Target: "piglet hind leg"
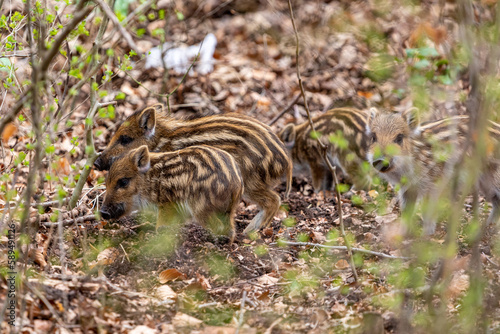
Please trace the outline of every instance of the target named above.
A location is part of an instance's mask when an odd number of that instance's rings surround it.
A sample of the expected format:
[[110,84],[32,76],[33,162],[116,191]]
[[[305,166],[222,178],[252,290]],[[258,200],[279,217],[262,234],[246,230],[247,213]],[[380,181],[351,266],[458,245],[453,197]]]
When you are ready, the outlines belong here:
[[492,207],[492,208],[487,220],[487,224],[490,225],[495,225],[497,224],[500,217],[500,197],[497,193],[490,199]]
[[249,224],[244,231],[245,234],[248,234],[252,232],[257,231],[264,227],[268,226],[271,222],[273,218],[277,213],[280,207],[281,201],[279,195],[273,190],[267,187],[259,189],[253,189],[247,193],[251,200],[255,202],[258,206],[262,208],[262,211],[259,212]]

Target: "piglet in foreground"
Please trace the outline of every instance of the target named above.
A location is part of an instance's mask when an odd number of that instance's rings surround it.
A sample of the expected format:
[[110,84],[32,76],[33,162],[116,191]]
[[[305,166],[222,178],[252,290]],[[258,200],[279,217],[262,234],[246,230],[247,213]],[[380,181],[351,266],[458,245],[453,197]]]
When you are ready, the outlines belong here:
[[233,157],[228,153],[219,149],[207,146],[193,146],[173,152],[163,153],[150,153],[145,145],[131,151],[120,158],[111,166],[106,182],[106,196],[100,212],[104,219],[116,219],[129,214],[133,211],[149,204],[155,204],[158,208],[157,226],[171,224],[183,216],[191,216],[198,222],[208,227],[217,234],[227,234],[233,243],[235,235],[235,225],[234,220],[235,212],[243,193],[243,183],[240,171]]

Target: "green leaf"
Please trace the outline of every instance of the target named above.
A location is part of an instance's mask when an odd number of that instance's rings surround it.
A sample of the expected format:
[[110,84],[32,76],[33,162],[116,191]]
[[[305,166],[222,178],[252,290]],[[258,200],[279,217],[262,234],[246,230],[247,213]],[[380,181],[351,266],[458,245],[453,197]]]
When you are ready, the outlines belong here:
[[126,94],[122,92],[121,92],[117,94],[115,98],[115,100],[124,100],[126,98]]
[[423,69],[429,67],[431,65],[430,61],[426,59],[422,59],[413,65],[414,68],[419,69]]
[[395,70],[395,66],[394,57],[387,54],[383,54],[370,58],[366,64],[367,70],[365,75],[374,81],[378,82],[387,80],[391,77]]
[[421,56],[422,55],[424,57],[438,57],[439,55],[439,54],[435,48],[431,47],[425,47],[423,48],[419,48],[418,50]]
[[177,18],[179,21],[183,21],[184,19],[185,18],[183,13],[177,10],[175,10]]
[[453,82],[450,77],[449,75],[442,75],[437,77],[440,82],[445,85],[452,85],[453,83]]
[[311,138],[315,140],[319,139],[322,135],[320,132],[316,131],[311,131],[309,135],[310,135]]

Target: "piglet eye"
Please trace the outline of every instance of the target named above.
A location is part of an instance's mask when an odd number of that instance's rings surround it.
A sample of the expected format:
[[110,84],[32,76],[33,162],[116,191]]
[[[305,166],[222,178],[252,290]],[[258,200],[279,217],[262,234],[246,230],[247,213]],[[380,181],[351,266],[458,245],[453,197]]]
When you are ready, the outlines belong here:
[[128,186],[130,181],[130,178],[122,178],[118,180],[117,184],[117,188],[124,188]]
[[377,137],[375,133],[372,133],[370,137],[370,139],[371,143],[375,143],[377,141]]
[[125,135],[121,135],[119,138],[119,140],[120,144],[125,145],[126,145],[132,142],[134,139],[130,137]]
[[404,134],[400,134],[395,138],[394,142],[399,145],[401,145],[403,141],[404,137]]

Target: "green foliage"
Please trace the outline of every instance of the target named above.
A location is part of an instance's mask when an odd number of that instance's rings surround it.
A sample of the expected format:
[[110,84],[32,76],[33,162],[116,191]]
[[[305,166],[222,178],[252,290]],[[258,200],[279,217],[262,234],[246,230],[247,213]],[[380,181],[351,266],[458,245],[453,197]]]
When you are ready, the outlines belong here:
[[372,80],[376,82],[381,82],[391,78],[394,73],[396,68],[395,63],[394,57],[387,54],[382,53],[374,56],[370,58],[366,64],[366,70],[365,75]]

